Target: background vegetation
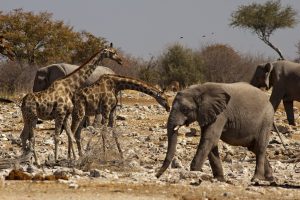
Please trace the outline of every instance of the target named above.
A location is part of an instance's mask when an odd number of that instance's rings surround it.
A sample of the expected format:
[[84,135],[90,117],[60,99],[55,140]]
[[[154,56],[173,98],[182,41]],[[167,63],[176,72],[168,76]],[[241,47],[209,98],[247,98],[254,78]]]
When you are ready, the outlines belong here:
[[[0,93],[11,94],[17,94],[31,91],[33,80],[37,69],[51,64],[64,62],[79,65],[87,59],[96,51],[109,43],[106,39],[102,37],[96,36],[86,31],[75,31],[73,27],[61,21],[53,19],[52,13],[44,12],[35,13],[25,11],[21,9],[16,9],[6,13],[0,11],[0,32],[12,45],[17,58],[15,62],[10,61],[4,57],[0,57]],[[228,44],[216,43],[203,45],[199,43],[199,49],[192,49],[179,43],[174,43],[166,47],[161,54],[155,57],[154,56],[147,60],[129,55],[119,49],[122,55],[124,66],[120,66],[114,62],[105,60],[103,65],[109,67],[119,74],[136,77],[153,84],[165,88],[173,81],[179,81],[181,89],[193,84],[209,81],[218,82],[223,82],[250,81],[252,75],[258,63],[274,60],[276,58],[267,58],[260,54],[255,55],[245,54],[241,54]],[[289,7],[282,8],[280,1],[268,1],[264,4],[251,4],[247,6],[242,6],[232,13],[230,26],[249,29],[265,42],[269,45],[269,38],[275,29],[292,27],[296,24],[295,17],[297,13]],[[298,55],[295,61],[300,62],[300,41],[296,45]],[[265,9],[266,13],[260,10]],[[274,48],[280,50],[273,45]]]

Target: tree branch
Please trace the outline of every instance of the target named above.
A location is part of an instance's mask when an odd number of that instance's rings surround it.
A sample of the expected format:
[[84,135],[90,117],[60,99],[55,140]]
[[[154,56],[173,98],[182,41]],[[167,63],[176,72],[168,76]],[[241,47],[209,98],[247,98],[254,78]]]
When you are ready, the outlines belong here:
[[277,52],[280,57],[280,59],[285,60],[285,59],[282,54],[280,50],[271,43],[268,39],[269,38],[264,37],[264,38],[259,37],[260,39],[274,50]]

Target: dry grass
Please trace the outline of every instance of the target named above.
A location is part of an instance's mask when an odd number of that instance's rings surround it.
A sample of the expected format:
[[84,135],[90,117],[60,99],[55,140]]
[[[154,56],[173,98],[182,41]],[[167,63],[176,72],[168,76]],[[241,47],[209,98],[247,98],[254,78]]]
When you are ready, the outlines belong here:
[[[123,161],[123,155],[118,150],[117,143],[119,140],[120,133],[117,133],[116,130],[109,128],[102,128],[100,129],[94,129],[92,135],[90,135],[87,144],[82,148],[85,148],[85,152],[83,156],[78,160],[77,164],[79,168],[85,171],[89,171],[90,169],[97,168],[99,169],[108,167],[112,168],[117,169],[121,167],[122,169]],[[117,142],[116,142],[115,138],[117,138]]]

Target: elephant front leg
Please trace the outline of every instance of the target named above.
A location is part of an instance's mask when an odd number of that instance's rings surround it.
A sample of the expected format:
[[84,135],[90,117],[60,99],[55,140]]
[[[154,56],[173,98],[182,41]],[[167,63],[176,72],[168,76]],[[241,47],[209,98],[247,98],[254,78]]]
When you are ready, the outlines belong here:
[[283,100],[283,103],[285,111],[287,115],[287,119],[290,126],[291,125],[296,126],[294,116],[293,105],[293,101],[287,100]]
[[214,178],[215,178],[220,181],[224,182],[227,180],[225,180],[222,166],[218,150],[218,146],[214,146],[208,156],[209,161],[210,163]]
[[193,171],[197,171],[201,170],[202,166],[212,149],[212,148],[217,146],[224,126],[226,122],[226,120],[224,116],[219,115],[219,116],[213,124],[207,126],[202,128],[202,133],[199,146],[198,147],[196,154],[193,159],[191,165],[191,170]]

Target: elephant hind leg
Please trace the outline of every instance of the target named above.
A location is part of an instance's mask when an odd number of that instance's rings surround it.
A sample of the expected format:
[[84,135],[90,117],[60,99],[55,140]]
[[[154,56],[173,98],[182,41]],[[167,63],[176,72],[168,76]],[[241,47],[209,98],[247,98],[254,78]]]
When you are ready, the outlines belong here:
[[275,178],[274,180],[273,173],[273,171],[271,166],[268,160],[267,155],[265,158],[265,167],[264,165],[265,173],[265,178],[267,181],[274,182]]
[[218,180],[223,182],[226,181],[224,177],[223,169],[222,166],[218,150],[218,146],[214,146],[208,156],[208,158],[210,163],[214,178],[216,178]]
[[267,142],[263,142],[268,140],[265,138],[261,138],[252,146],[247,148],[251,151],[256,155],[256,166],[254,175],[251,181],[257,182],[257,180],[264,180],[273,181],[273,178],[272,169],[268,160],[266,156],[266,152]]
[[293,101],[287,100],[283,100],[283,103],[284,107],[287,117],[287,118],[289,125],[291,125],[296,126],[294,116],[293,105]]

